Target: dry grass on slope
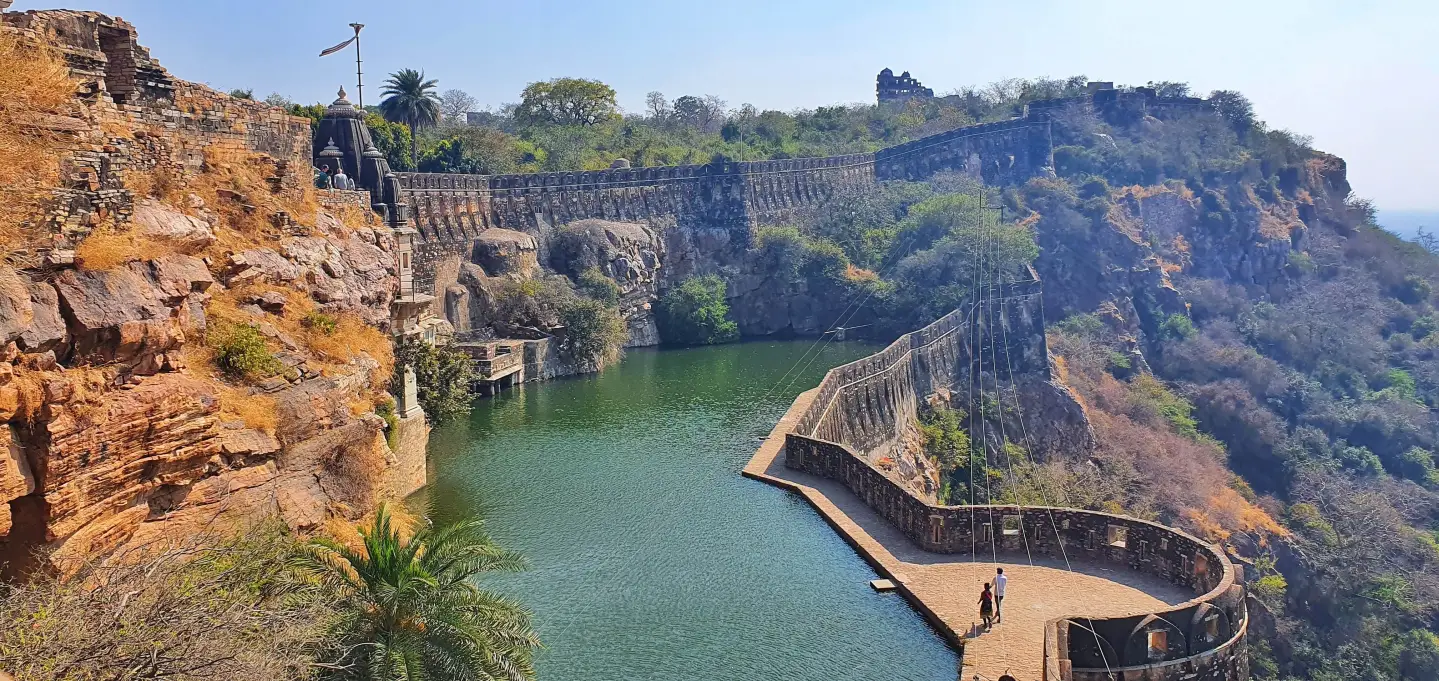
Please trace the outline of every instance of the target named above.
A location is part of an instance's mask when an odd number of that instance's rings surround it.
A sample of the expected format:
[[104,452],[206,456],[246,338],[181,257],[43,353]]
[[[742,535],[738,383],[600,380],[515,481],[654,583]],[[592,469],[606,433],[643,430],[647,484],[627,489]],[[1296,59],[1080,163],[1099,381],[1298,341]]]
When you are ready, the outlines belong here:
[[1061,358],[1061,375],[1084,405],[1100,446],[1095,458],[1099,466],[1099,474],[1082,462],[1063,462],[1047,473],[1056,486],[1073,488],[1069,493],[1084,505],[1176,523],[1211,540],[1224,540],[1237,531],[1260,536],[1286,534],[1245,484],[1227,469],[1222,445],[1196,430],[1189,404],[1152,376],[1143,373],[1122,381],[1109,372],[1110,355],[1103,344],[1070,334],[1056,333],[1050,335],[1050,348]]
[[39,213],[48,194],[59,182],[61,155],[67,144],[63,135],[46,122],[52,117],[75,114],[77,106],[74,97],[76,85],[59,55],[52,48],[32,42],[12,32],[0,30],[0,107],[0,197],[0,248],[6,256],[44,244],[44,234],[37,225]]

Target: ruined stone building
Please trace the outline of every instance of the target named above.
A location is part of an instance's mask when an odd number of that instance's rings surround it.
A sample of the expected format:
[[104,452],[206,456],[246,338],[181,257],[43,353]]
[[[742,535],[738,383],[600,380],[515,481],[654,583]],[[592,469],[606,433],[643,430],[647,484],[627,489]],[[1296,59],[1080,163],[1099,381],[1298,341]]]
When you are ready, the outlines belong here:
[[896,77],[890,68],[885,68],[878,74],[876,87],[878,103],[882,104],[889,102],[902,102],[912,98],[934,98],[933,90],[924,86],[907,71]]

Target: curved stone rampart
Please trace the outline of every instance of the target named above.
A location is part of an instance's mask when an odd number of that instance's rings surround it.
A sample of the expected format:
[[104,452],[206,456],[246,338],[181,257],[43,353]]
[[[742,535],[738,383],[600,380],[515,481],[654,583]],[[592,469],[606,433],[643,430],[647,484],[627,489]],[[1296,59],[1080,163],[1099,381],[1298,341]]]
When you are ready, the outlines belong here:
[[[784,461],[787,468],[839,482],[919,548],[935,553],[980,555],[996,552],[1045,556],[1069,562],[1119,566],[1192,591],[1196,597],[1172,608],[1108,618],[1088,618],[1081,612],[1046,623],[1043,677],[1048,681],[1107,681],[1113,678],[1165,681],[1185,679],[1237,681],[1248,678],[1245,638],[1247,614],[1239,571],[1217,548],[1181,531],[1149,521],[1113,514],[1069,508],[1005,506],[943,506],[927,503],[872,464],[863,454],[894,440],[903,424],[915,418],[920,400],[969,371],[984,371],[983,362],[972,363],[971,343],[983,349],[992,340],[1025,359],[1015,366],[1016,373],[1049,376],[1042,317],[1018,314],[1039,293],[1036,281],[989,300],[989,307],[969,305],[899,339],[879,352],[829,371],[785,438]],[[1038,344],[1027,340],[1036,328],[1040,332]],[[986,318],[1004,325],[987,328]]]

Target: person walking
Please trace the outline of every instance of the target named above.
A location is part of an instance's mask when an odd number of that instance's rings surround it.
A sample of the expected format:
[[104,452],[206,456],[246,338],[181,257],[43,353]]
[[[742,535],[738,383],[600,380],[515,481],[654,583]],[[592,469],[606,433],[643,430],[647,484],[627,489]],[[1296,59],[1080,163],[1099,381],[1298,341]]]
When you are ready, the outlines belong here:
[[984,629],[987,631],[991,629],[993,625],[994,609],[994,600],[990,582],[985,584],[979,600],[980,610],[980,615],[983,622]]
[[994,581],[995,607],[995,619],[996,623],[1002,622],[1002,602],[1005,597],[1007,582],[1007,578],[1002,567],[996,567],[996,577]]

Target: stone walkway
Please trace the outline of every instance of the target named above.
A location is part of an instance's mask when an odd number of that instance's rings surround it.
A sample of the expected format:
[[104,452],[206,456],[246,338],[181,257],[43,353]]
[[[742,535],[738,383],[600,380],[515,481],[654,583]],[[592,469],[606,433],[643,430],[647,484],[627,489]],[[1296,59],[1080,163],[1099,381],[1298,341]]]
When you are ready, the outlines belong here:
[[[1060,561],[1036,556],[1032,562],[1024,555],[979,556],[935,554],[921,550],[839,483],[785,468],[780,454],[784,435],[814,393],[802,394],[743,471],[745,475],[800,493],[880,574],[904,586],[912,603],[946,639],[966,638],[963,665],[958,677],[963,681],[977,678],[994,681],[1007,672],[1020,681],[1042,680],[1044,622],[1058,617],[1081,615],[1108,617],[1148,612],[1179,604],[1196,597],[1193,593],[1153,577],[1097,565],[1074,564],[1071,571]],[[978,599],[984,582],[992,580],[996,566],[1004,568],[1010,582],[1003,610],[1006,619],[988,632],[978,631]]]

